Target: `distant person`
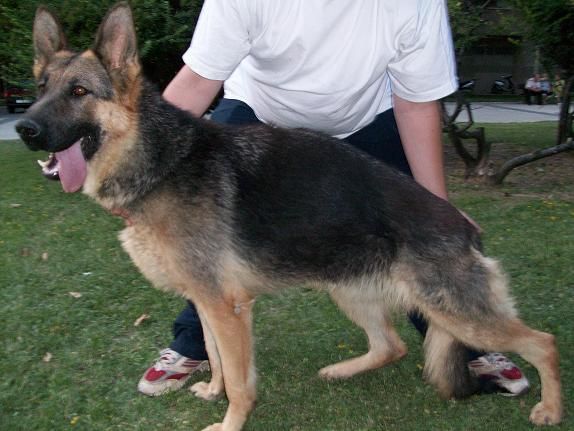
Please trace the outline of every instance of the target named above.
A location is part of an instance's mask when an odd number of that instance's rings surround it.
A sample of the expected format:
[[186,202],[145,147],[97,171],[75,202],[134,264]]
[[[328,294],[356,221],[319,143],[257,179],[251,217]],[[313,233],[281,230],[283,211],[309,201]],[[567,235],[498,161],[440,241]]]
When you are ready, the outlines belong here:
[[532,97],[535,97],[538,105],[542,105],[542,97],[541,80],[539,74],[535,74],[535,75],[527,80],[524,88],[524,92],[525,100],[526,104],[531,105],[532,103]]
[[556,73],[552,84],[553,90],[553,94],[556,99],[557,103],[561,103],[561,99],[565,84],[565,83],[564,79],[562,79],[560,74]]
[[548,76],[549,75],[545,73],[541,76],[540,81],[540,90],[542,97],[542,103],[546,103],[547,98],[551,95],[553,94],[552,84]]

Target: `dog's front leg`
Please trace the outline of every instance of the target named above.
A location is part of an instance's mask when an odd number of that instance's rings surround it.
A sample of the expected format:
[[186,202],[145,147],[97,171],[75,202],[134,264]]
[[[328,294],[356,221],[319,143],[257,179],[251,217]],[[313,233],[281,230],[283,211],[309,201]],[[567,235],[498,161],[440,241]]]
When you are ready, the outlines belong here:
[[220,361],[226,393],[229,403],[228,409],[222,423],[214,424],[204,429],[204,431],[237,431],[241,430],[255,404],[256,392],[255,384],[256,378],[253,354],[252,323],[252,314],[253,300],[246,295],[234,295],[234,298],[211,298],[199,305],[200,314],[211,334]]
[[205,345],[209,360],[211,372],[211,378],[210,382],[198,382],[191,386],[190,391],[198,397],[209,401],[218,399],[224,394],[224,384],[221,360],[213,335],[206,318],[202,316],[202,313],[198,310],[203,330],[205,342]]

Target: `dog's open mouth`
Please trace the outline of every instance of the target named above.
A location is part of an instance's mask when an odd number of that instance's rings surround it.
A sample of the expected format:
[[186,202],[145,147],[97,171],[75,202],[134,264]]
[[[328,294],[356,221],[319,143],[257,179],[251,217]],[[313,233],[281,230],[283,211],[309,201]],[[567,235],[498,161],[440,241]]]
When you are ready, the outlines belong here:
[[55,153],[49,153],[48,159],[44,161],[42,160],[36,160],[42,169],[42,174],[47,178],[51,180],[59,180],[59,174],[58,165],[59,163],[55,156]]
[[81,145],[82,138],[67,149],[56,153],[50,153],[49,158],[45,161],[38,160],[39,165],[42,167],[42,174],[47,178],[53,180],[60,180],[60,181],[65,192],[76,192],[81,188],[85,180],[87,173],[87,169],[86,162],[82,153]]

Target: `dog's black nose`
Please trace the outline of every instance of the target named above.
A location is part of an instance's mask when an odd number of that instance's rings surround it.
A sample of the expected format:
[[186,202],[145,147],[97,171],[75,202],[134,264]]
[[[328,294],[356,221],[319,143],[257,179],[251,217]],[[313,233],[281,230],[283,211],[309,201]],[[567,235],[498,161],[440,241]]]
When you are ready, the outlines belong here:
[[27,119],[23,119],[16,123],[15,128],[17,132],[24,141],[28,141],[36,139],[40,136],[41,132],[41,127],[35,121]]
[[39,149],[39,145],[42,135],[42,127],[36,122],[30,119],[22,119],[16,123],[15,128],[17,132],[20,136],[23,141],[32,149]]

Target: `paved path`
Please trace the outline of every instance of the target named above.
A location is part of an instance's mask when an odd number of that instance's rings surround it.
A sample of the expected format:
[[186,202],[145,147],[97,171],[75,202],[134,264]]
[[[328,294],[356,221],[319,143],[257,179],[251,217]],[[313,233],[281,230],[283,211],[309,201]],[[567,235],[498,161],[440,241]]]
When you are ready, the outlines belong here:
[[4,107],[0,107],[0,140],[8,140],[19,139],[14,129],[14,125],[21,116],[21,114],[8,114]]
[[[555,104],[551,105],[529,105],[517,103],[489,102],[473,102],[471,105],[472,115],[475,122],[486,123],[501,123],[524,122],[554,121],[558,121],[560,106]],[[458,121],[468,121],[468,116],[464,110],[459,116]],[[447,108],[451,112],[454,108],[454,104],[447,103]]]
[[[559,105],[528,105],[516,103],[482,102],[473,102],[471,106],[474,122],[492,123],[528,122],[547,121],[557,121],[559,116]],[[7,114],[4,108],[0,108],[0,140],[8,140],[19,139],[14,129],[14,125],[22,114]],[[468,120],[466,113],[462,112],[458,120],[463,122]],[[453,104],[447,104],[447,109],[453,110]]]

